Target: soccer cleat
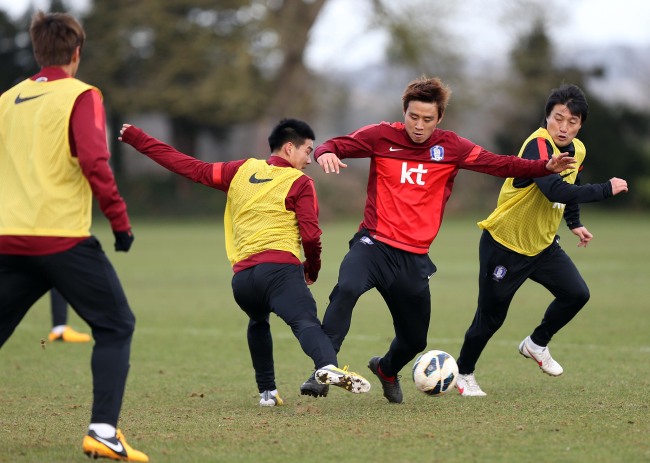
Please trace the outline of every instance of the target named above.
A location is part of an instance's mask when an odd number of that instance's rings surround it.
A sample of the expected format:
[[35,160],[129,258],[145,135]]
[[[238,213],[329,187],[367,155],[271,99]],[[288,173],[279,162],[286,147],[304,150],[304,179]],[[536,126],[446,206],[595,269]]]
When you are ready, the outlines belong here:
[[379,367],[380,357],[372,357],[369,362],[368,367],[378,378],[382,386],[384,396],[390,403],[402,403],[403,399],[403,396],[398,375],[392,378],[388,378],[381,372]]
[[369,382],[359,374],[348,371],[348,365],[341,369],[333,365],[328,365],[319,369],[315,373],[315,377],[318,383],[335,385],[353,393],[364,393],[369,391],[371,386]]
[[259,401],[260,406],[272,407],[276,406],[280,406],[284,405],[284,403],[280,396],[278,390],[272,391],[266,390],[260,394],[260,403]]
[[529,335],[519,344],[519,351],[522,356],[533,359],[537,363],[544,373],[553,376],[558,376],[563,373],[563,369],[559,363],[558,363],[552,358],[548,347],[541,347],[534,344]]
[[317,381],[315,377],[315,372],[301,385],[300,389],[301,395],[308,395],[314,397],[326,397],[329,391],[329,384],[322,384]]
[[66,326],[64,332],[59,334],[52,332],[49,333],[48,338],[50,342],[59,341],[73,343],[82,343],[91,341],[91,336],[87,334],[78,332],[69,326]]
[[486,396],[487,394],[482,390],[477,382],[473,373],[465,375],[459,374],[457,378],[456,386],[461,396]]
[[84,453],[88,456],[94,458],[106,458],[114,460],[132,462],[149,462],[148,456],[142,452],[134,449],[127,443],[122,432],[118,429],[115,437],[109,438],[100,438],[94,431],[90,430],[83,440],[82,448]]

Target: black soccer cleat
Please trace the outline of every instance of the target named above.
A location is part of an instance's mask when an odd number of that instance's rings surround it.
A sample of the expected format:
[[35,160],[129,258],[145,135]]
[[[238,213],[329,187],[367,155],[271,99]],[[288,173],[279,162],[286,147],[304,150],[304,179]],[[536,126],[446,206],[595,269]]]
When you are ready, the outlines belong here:
[[398,374],[391,380],[387,379],[379,370],[379,363],[382,357],[374,357],[369,360],[368,368],[377,376],[382,386],[384,396],[390,403],[402,403],[403,397]]
[[326,397],[329,391],[329,384],[322,384],[317,381],[315,377],[315,372],[301,385],[300,389],[301,395],[308,395],[314,397]]

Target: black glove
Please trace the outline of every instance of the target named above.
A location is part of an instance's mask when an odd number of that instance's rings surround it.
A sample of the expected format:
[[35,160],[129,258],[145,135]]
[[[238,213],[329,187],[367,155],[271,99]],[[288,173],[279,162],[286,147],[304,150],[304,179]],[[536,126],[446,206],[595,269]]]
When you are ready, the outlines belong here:
[[134,236],[131,230],[123,231],[118,231],[112,230],[115,237],[115,244],[114,242],[115,251],[119,251],[128,252],[134,240]]

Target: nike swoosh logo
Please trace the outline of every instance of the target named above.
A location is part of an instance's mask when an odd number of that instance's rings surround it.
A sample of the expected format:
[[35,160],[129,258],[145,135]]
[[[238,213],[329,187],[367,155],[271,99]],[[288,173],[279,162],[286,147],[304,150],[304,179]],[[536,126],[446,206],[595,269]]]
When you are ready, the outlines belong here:
[[389,146],[389,151],[392,152],[398,151],[402,151],[403,149],[398,148],[394,148],[391,146],[390,148]]
[[258,178],[256,177],[256,173],[253,173],[249,179],[249,182],[255,184],[264,183],[273,180],[272,178]]
[[534,361],[541,367],[543,362],[542,361],[537,359],[530,350],[527,349],[527,352]]
[[429,275],[428,275],[427,279],[428,278],[429,281],[434,274],[433,273]]
[[459,386],[457,387],[460,394],[461,395],[463,394],[464,390],[464,388]]
[[563,178],[564,178],[572,174],[573,173],[571,170],[571,172],[564,174],[565,175],[560,174],[560,177]]
[[20,94],[16,97],[15,102],[15,104],[20,104],[24,102],[38,98],[44,95],[46,93],[42,94],[26,97],[21,97]]
[[117,444],[116,444],[100,437],[99,436],[95,436],[96,440],[102,443],[117,453],[122,453],[124,452],[124,448],[121,442],[118,439]]

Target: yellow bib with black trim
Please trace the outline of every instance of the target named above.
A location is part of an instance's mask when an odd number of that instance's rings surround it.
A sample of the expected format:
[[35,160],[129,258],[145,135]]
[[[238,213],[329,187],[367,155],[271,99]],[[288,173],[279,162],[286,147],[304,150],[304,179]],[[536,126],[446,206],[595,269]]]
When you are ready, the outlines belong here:
[[[493,238],[502,245],[520,254],[531,256],[537,255],[551,244],[557,232],[563,216],[565,205],[561,203],[552,203],[547,199],[534,182],[524,188],[517,188],[513,186],[514,178],[507,178],[504,183],[499,195],[496,209],[484,220],[478,223],[479,227],[489,231]],[[563,181],[570,183],[575,183],[579,168],[584,161],[586,154],[586,149],[583,143],[576,138],[573,142],[575,149],[576,167],[562,172]],[[521,157],[527,144],[534,139],[542,137],[549,141],[553,148],[553,153],[557,155],[561,152],[546,129],[540,128],[528,137],[517,156]]]
[[0,98],[0,235],[79,237],[90,236],[92,201],[92,193],[88,181],[82,172],[77,158],[72,156],[69,137],[69,122],[75,101],[80,94],[94,87],[73,78],[65,78],[49,82],[23,81],[7,91]]
[[226,249],[227,255],[232,265],[253,255],[268,250],[277,250],[290,252],[299,259],[301,255],[301,243],[297,218],[295,212],[287,210],[285,204],[286,197],[295,180],[304,175],[299,169],[269,165],[265,160],[248,159],[238,170],[229,187],[224,218]]

